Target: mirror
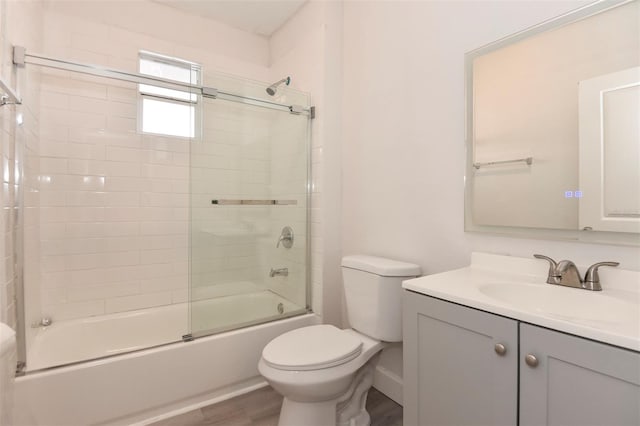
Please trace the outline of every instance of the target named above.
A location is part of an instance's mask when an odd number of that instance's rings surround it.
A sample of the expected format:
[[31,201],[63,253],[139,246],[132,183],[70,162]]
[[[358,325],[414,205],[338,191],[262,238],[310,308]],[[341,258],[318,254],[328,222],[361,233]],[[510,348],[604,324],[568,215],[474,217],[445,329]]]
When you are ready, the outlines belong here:
[[580,239],[586,241],[640,244],[640,1],[597,2],[466,54],[467,158],[465,219],[467,231],[484,231],[531,237]]

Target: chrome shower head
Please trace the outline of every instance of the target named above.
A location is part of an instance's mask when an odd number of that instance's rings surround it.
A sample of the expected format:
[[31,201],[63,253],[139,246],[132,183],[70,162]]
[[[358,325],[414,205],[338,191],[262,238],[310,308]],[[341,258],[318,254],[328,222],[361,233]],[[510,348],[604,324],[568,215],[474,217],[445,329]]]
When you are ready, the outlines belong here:
[[282,84],[283,83],[288,86],[290,83],[290,78],[289,76],[279,81],[275,83],[274,83],[267,88],[266,91],[270,96],[274,96],[277,91],[278,86]]

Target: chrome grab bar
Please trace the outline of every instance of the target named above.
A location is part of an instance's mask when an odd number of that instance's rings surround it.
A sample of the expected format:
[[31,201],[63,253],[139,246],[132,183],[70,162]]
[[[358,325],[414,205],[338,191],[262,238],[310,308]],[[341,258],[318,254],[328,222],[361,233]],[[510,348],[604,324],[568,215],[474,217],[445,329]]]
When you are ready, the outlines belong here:
[[522,158],[510,160],[497,161],[489,162],[478,163],[473,163],[473,167],[476,169],[480,169],[481,167],[497,165],[513,163],[521,162],[525,162],[527,165],[531,165],[533,161],[533,157],[525,157],[527,158]]
[[261,200],[229,199],[214,199],[210,202],[214,205],[297,205],[297,200]]

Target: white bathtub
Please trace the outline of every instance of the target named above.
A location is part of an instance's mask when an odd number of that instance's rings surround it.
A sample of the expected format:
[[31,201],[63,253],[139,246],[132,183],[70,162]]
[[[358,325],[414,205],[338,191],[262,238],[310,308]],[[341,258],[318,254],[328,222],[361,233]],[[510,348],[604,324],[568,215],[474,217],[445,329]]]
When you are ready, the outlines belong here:
[[[298,306],[270,291],[261,291],[195,301],[192,305],[184,303],[140,310],[73,320],[56,322],[51,326],[38,329],[35,335],[27,357],[27,371],[32,371],[139,350],[178,341],[191,330],[197,331],[208,330],[222,331],[288,316],[300,310]],[[279,314],[278,307],[282,303],[283,314]]]
[[[115,356],[51,369],[31,372],[16,380],[16,425],[65,425],[118,425],[135,423],[220,400],[265,384],[256,369],[263,345],[284,332],[318,322],[318,316],[307,314],[240,329],[194,340],[140,350],[144,347],[163,344],[187,333],[188,305],[184,304],[56,323],[36,336],[33,350],[37,350],[29,361],[29,371],[56,364],[66,364],[121,353]],[[269,292],[194,302],[191,313],[195,324],[227,328],[239,318],[233,315],[239,313],[246,326],[252,320],[247,314],[254,314],[256,319],[270,316],[274,319],[278,317],[277,305],[282,302],[285,314],[296,308],[293,304]],[[244,298],[240,305],[233,298]]]

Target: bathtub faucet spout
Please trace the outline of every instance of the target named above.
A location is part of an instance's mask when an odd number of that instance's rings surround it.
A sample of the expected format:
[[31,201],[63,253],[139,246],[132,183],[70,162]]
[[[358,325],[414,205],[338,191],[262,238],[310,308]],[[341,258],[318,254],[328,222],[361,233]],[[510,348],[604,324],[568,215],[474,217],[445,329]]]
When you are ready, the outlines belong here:
[[281,276],[288,276],[289,273],[288,268],[283,268],[275,269],[271,268],[269,275],[270,277]]

